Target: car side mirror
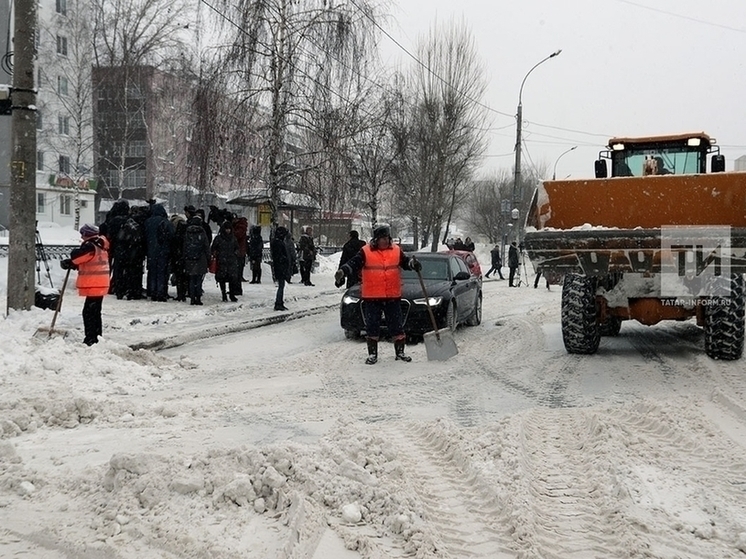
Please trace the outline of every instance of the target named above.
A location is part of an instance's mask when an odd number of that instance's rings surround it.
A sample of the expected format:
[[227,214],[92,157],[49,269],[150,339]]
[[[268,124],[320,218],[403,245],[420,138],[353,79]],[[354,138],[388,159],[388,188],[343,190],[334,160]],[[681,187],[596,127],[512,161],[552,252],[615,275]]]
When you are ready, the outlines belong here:
[[711,173],[725,172],[725,156],[721,154],[713,155],[711,159]]
[[607,160],[601,159],[595,161],[595,178],[607,178],[608,172],[606,161]]
[[454,277],[455,282],[456,281],[460,281],[467,280],[471,277],[469,273],[464,271],[459,271]]

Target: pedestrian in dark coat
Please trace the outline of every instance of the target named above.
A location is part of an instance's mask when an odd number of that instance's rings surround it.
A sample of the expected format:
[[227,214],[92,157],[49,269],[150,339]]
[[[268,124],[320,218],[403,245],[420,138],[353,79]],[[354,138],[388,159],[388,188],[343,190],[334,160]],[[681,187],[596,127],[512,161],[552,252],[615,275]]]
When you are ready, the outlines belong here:
[[[236,217],[233,221],[233,233],[238,243],[239,251],[239,259],[240,281],[242,282],[249,281],[244,278],[244,269],[246,264],[248,249],[248,221],[246,217]],[[242,294],[242,288],[238,294]]]
[[302,285],[313,286],[310,279],[311,273],[317,252],[312,235],[312,228],[309,226],[304,228],[298,244],[298,249],[300,253],[299,260],[299,265]]
[[261,284],[262,267],[264,243],[261,233],[261,226],[255,225],[250,228],[250,234],[248,244],[248,255],[250,267],[252,274],[251,284]]
[[185,233],[186,229],[186,221],[185,217],[179,214],[175,214],[169,219],[174,227],[174,234],[171,247],[170,260],[171,284],[176,287],[176,301],[186,301],[186,297],[188,290],[188,276],[185,271],[184,266],[184,258],[183,254]]
[[474,252],[475,248],[475,244],[471,239],[470,237],[466,237],[466,238],[463,244],[463,250]]
[[509,277],[509,287],[517,287],[517,285],[514,285],[515,274],[518,269],[519,265],[519,255],[517,246],[515,241],[510,244],[508,255]]
[[98,338],[102,335],[102,303],[104,296],[108,293],[110,285],[108,249],[110,245],[107,238],[99,234],[99,230],[95,225],[85,224],[80,230],[82,241],[81,246],[71,252],[70,258],[61,261],[61,267],[66,270],[73,269],[78,270],[76,285],[79,295],[85,297],[82,315],[84,326],[84,343],[89,346],[98,342]]
[[118,237],[120,229],[128,218],[130,213],[129,201],[125,199],[120,199],[115,201],[111,208],[107,213],[105,219],[100,228],[100,234],[106,237],[109,242],[110,248],[108,252],[111,274],[110,293],[116,294],[118,299],[121,299],[125,290],[124,283],[124,273],[126,266],[122,262],[118,263],[116,261]]
[[291,279],[293,275],[299,272],[298,262],[298,258],[295,240],[294,240],[293,236],[288,233],[286,236],[285,241],[287,251],[290,263],[289,265],[290,273],[290,277],[287,283],[292,283]]
[[[338,267],[340,268],[359,252],[366,243],[359,238],[359,233],[355,230],[351,230],[348,234],[348,239],[343,246],[339,265]],[[359,276],[351,275],[346,278],[346,287],[349,288],[359,281]]]
[[277,288],[274,309],[281,311],[288,310],[284,305],[284,290],[286,281],[290,278],[290,262],[286,247],[285,240],[288,234],[288,230],[282,226],[278,226],[275,231],[274,237],[270,243],[270,249],[274,274],[277,284]]
[[210,242],[205,231],[204,222],[199,213],[195,212],[193,216],[188,220],[185,232],[183,250],[185,272],[189,278],[188,288],[191,305],[203,305],[201,298],[203,293],[202,285],[204,277],[208,270],[210,251]]
[[118,262],[117,268],[121,267],[115,287],[115,292],[118,299],[126,296],[128,300],[138,300],[143,298],[143,269],[146,252],[145,235],[143,225],[134,218],[130,216],[119,229],[114,257],[114,263]]
[[[231,302],[236,302],[240,291],[241,284],[239,247],[238,242],[233,232],[233,227],[231,221],[226,220],[221,224],[219,232],[215,237],[211,246],[211,254],[217,259],[217,270],[215,274],[215,278],[221,290],[223,301],[227,301],[229,296]],[[228,287],[229,293],[226,292],[226,283]]]
[[491,268],[485,275],[486,278],[489,278],[490,274],[495,272],[499,275],[500,279],[505,280],[501,272],[502,262],[500,254],[500,249],[497,243],[490,252],[491,258]]
[[156,204],[151,207],[151,215],[145,220],[145,232],[147,252],[147,294],[154,301],[168,301],[168,296],[169,263],[171,246],[174,234],[174,229],[162,204]]

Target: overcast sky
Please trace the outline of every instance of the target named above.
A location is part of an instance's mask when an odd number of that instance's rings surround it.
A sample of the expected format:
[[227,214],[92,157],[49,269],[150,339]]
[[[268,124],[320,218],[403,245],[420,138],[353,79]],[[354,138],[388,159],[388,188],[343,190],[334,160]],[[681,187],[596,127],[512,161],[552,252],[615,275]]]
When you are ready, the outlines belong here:
[[[534,69],[523,88],[523,167],[543,162],[550,175],[557,162],[557,177],[592,177],[594,161],[610,137],[704,131],[717,139],[730,171],[736,158],[746,154],[746,0],[716,0],[706,3],[696,0],[519,0],[393,0],[391,21],[385,28],[404,47],[414,55],[418,37],[423,36],[432,24],[462,17],[474,35],[490,85],[483,103],[494,109],[490,143],[484,169],[513,169],[515,137],[515,116],[521,81],[532,66],[559,48],[563,52]],[[408,64],[414,61],[388,38],[382,37],[382,49],[388,62]],[[576,144],[575,151],[561,155]]]

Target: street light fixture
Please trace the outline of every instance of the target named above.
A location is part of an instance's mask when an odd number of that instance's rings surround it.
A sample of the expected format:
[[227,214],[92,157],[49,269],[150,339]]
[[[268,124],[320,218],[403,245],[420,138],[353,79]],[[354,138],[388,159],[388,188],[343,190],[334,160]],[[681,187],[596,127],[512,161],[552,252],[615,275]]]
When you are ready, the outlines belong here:
[[552,180],[556,180],[556,171],[557,165],[560,159],[566,154],[576,149],[577,147],[578,146],[573,146],[559,155],[555,161],[554,165],[553,172]]
[[518,208],[519,197],[518,195],[520,186],[521,176],[521,150],[522,140],[521,136],[522,128],[522,93],[525,82],[533,70],[546,61],[559,55],[562,51],[559,49],[537,63],[527,72],[522,81],[519,92],[519,98],[516,117],[517,121],[515,153],[515,163],[513,193],[513,204],[514,208]]

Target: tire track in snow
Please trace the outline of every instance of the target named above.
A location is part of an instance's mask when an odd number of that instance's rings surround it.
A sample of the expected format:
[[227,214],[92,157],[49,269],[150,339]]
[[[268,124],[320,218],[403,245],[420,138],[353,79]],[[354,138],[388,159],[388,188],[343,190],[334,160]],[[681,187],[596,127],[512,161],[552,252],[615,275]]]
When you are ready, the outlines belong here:
[[658,550],[659,556],[672,556],[695,559],[717,559],[743,556],[738,543],[721,534],[741,533],[744,520],[743,502],[746,497],[746,462],[743,458],[743,449],[707,418],[706,410],[692,404],[686,413],[682,413],[683,406],[679,403],[668,405],[647,401],[611,410],[608,420],[619,432],[613,438],[617,447],[617,480],[628,496],[620,511],[629,525],[644,529],[649,548]]
[[602,448],[605,439],[594,418],[581,410],[553,410],[536,408],[523,416],[518,427],[517,469],[522,474],[514,481],[519,487],[512,498],[512,509],[503,516],[512,523],[511,528],[516,545],[522,549],[527,557],[562,559],[569,557],[616,557],[629,556],[628,537],[616,514],[616,495],[611,494],[605,481],[610,458]]
[[[401,428],[389,427],[386,431],[387,438],[397,450],[404,469],[404,477],[408,482],[408,489],[415,493],[423,508],[423,519],[427,525],[426,532],[433,541],[436,551],[435,557],[459,559],[505,559],[515,557],[509,540],[495,521],[500,513],[492,490],[469,470],[469,462],[456,447],[457,443],[435,432],[429,432],[424,428],[410,426]],[[417,557],[426,557],[418,553]]]

